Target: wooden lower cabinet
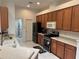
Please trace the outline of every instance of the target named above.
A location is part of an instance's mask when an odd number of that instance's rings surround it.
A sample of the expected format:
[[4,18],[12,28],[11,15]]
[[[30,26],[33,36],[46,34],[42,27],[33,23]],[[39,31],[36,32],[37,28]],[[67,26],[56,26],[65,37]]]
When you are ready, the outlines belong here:
[[64,50],[65,46],[64,48],[64,43],[60,42],[57,41],[57,55],[60,59],[64,59]]
[[51,52],[57,56],[61,59],[76,59],[76,47],[69,45],[59,41],[52,39],[51,42]]
[[44,35],[42,35],[38,34],[38,41],[37,39],[38,43],[39,44],[43,46],[44,42]]
[[40,44],[41,42],[41,37],[38,35],[37,43]]
[[51,49],[50,49],[53,54],[56,54],[56,40],[52,40],[51,43]]

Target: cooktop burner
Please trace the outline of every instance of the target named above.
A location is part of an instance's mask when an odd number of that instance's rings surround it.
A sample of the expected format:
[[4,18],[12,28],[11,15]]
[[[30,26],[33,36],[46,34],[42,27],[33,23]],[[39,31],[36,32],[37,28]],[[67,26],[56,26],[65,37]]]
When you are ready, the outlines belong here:
[[59,32],[54,32],[50,33],[45,33],[44,36],[51,37],[59,37]]

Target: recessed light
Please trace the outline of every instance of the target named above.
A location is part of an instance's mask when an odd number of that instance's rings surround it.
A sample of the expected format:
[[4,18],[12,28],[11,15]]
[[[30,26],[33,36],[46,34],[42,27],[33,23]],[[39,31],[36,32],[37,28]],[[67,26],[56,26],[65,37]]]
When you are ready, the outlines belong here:
[[40,5],[40,2],[37,2],[37,5]]
[[27,5],[28,9],[30,6],[31,5]]

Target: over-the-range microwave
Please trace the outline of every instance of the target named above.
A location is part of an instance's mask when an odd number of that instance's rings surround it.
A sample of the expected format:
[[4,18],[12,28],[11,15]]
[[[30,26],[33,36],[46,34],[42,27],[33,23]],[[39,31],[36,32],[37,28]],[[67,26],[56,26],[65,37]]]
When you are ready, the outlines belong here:
[[54,29],[56,29],[56,22],[54,21],[50,21],[48,22],[47,23],[47,28]]

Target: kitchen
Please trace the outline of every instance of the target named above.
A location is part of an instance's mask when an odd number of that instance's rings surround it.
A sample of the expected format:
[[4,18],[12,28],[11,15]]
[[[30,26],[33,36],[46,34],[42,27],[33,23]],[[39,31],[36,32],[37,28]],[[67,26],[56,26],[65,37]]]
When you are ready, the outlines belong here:
[[[45,25],[48,21],[52,21],[50,22],[56,21],[56,30],[60,31],[59,32],[59,37],[51,37],[52,40],[53,38],[51,45],[52,43],[50,50],[51,48],[51,52],[58,56],[62,59],[74,59],[78,58],[77,54],[78,56],[78,43],[79,45],[78,41],[79,43],[78,38],[79,40],[78,35],[79,37],[78,28],[79,28],[78,25],[79,20],[77,20],[78,18],[78,12],[77,12],[79,9],[78,8],[79,6],[78,5],[74,5],[69,7],[69,5],[72,3],[68,2],[70,3],[59,5],[61,6],[57,6],[59,7],[54,10],[49,12],[46,11],[48,10],[43,11],[39,13],[38,12],[37,18],[37,22],[41,22],[42,23],[42,27],[46,28],[47,25]],[[45,40],[43,40],[44,34],[43,33],[39,33],[38,36],[38,43],[41,45],[45,45],[43,44],[41,43]],[[52,9],[51,7],[49,10]],[[63,7],[66,6],[65,8]],[[76,22],[75,20],[76,18]]]
[[[30,11],[28,7],[27,9],[25,8],[16,7],[15,9],[15,6],[13,2],[13,1],[10,0],[8,3],[3,3],[4,7],[5,5],[8,6],[9,10],[8,8],[9,12],[9,28],[8,30],[9,34],[15,34],[16,30],[15,25],[16,20],[14,20],[19,18],[26,19],[33,19],[32,22],[40,22],[43,29],[44,27],[46,30],[47,26],[47,22],[56,22],[56,26],[55,24],[56,28],[54,30],[59,32],[59,37],[53,37],[49,38],[51,39],[50,50],[50,52],[54,54],[60,58],[63,59],[79,59],[78,55],[79,53],[79,26],[78,28],[79,23],[78,20],[79,22],[78,18],[79,14],[78,16],[79,5],[77,4],[79,4],[78,0],[72,0],[68,2],[69,1],[59,3],[59,5],[53,6],[53,4],[50,5],[49,8],[43,11],[37,13],[33,12],[31,10]],[[38,38],[34,40],[37,41],[38,44],[42,46],[44,43],[42,41],[44,40],[41,38],[44,38],[44,33],[38,33]],[[32,28],[30,31],[28,30],[27,32],[30,32],[30,39],[32,39],[32,30],[31,32]],[[15,2],[18,4],[21,6],[21,1],[20,3],[20,5],[19,3]],[[3,26],[3,31],[5,28],[5,26]],[[2,24],[2,25],[6,25],[7,23],[6,24]],[[36,20],[36,21],[34,20],[35,18]],[[3,21],[2,21],[3,23],[5,22]],[[59,2],[58,0],[57,2]],[[29,40],[29,37],[28,38]]]

